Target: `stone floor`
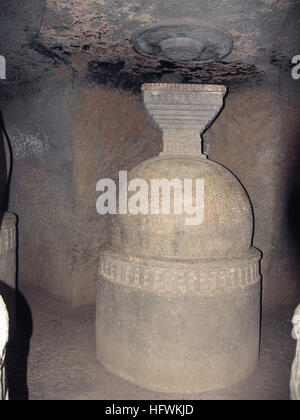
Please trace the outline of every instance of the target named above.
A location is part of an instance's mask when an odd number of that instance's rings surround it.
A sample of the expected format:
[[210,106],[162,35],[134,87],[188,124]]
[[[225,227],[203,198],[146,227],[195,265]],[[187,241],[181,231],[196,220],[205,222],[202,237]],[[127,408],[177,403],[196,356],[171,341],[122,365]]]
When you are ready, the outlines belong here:
[[18,295],[18,327],[16,336],[8,350],[8,371],[11,399],[50,400],[63,400],[67,399],[78,400],[126,400],[130,399],[139,400],[185,399],[202,400],[212,399],[283,400],[289,399],[289,375],[296,344],[291,335],[291,320],[294,307],[286,307],[264,319],[262,336],[261,359],[257,370],[247,381],[229,389],[197,395],[182,395],[164,394],[148,391],[133,385],[111,374],[98,364],[95,358],[94,341],[94,306],[74,309],[62,302],[38,290],[29,289]]

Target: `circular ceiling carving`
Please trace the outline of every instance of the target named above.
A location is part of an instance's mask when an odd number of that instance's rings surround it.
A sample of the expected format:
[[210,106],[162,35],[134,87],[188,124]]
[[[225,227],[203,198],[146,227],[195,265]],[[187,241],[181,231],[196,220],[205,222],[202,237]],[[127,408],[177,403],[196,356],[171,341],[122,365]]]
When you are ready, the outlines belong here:
[[231,36],[225,31],[219,28],[203,25],[195,25],[179,24],[177,25],[166,25],[153,27],[145,29],[134,34],[132,40],[132,44],[135,51],[144,56],[180,63],[201,63],[217,61],[227,56],[231,53],[233,46],[233,42]]

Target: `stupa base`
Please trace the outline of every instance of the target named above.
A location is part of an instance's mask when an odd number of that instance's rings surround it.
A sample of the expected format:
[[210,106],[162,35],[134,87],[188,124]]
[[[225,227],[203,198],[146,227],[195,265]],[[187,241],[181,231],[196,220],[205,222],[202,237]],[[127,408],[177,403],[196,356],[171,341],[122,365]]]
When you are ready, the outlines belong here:
[[96,326],[96,344],[98,360],[112,372],[142,387],[158,391],[180,393],[198,393],[228,387],[244,380],[255,370],[259,356],[260,298],[261,287],[259,269],[260,253],[253,248],[245,257],[220,261],[206,260],[179,260],[175,261],[130,257],[115,251],[108,249],[101,253],[101,263],[98,284]]

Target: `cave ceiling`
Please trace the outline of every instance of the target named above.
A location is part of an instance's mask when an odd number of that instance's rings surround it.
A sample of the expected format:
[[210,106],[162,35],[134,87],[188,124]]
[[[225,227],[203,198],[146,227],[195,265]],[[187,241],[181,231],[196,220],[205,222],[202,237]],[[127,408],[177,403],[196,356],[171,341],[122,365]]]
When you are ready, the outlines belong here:
[[[223,83],[231,85],[262,80],[273,75],[278,71],[288,71],[291,66],[291,58],[300,52],[300,2],[292,0],[184,0],[141,0],[137,1],[103,0],[8,0],[0,0],[0,52],[7,60],[7,83],[34,79],[63,67],[70,67],[94,82],[129,88],[134,88],[145,82]],[[173,33],[171,40],[167,39],[166,33]],[[148,52],[144,55],[143,48]]]

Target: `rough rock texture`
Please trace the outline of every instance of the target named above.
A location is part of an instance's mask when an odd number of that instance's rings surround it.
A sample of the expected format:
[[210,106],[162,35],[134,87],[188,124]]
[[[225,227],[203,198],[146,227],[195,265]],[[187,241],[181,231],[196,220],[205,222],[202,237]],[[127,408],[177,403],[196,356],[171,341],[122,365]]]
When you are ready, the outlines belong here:
[[[52,57],[46,54],[41,54],[33,48],[34,40],[38,33],[40,28],[42,15],[47,0],[12,0],[8,1],[4,0],[0,0],[1,15],[0,36],[0,54],[5,57],[7,68],[7,78],[9,81],[14,80],[26,80],[33,79],[45,73],[54,68],[56,64]],[[6,83],[2,80],[1,83]]]
[[106,91],[102,88],[88,85],[79,79],[74,80],[68,72],[59,72],[52,77],[43,79],[35,85],[17,85],[13,91],[4,87],[1,105],[14,156],[14,165],[10,201],[10,209],[20,216],[19,231],[19,272],[22,279],[21,288],[24,284],[40,287],[62,298],[72,301],[74,305],[95,301],[95,284],[98,266],[98,248],[107,242],[107,225],[105,217],[100,217],[96,211],[96,184],[99,179],[105,177],[117,178],[119,168],[128,169],[137,162],[151,156],[160,150],[159,136],[147,121],[141,103],[141,99],[124,93]]
[[[189,145],[191,133],[198,130],[198,149],[201,150],[200,132],[216,115],[221,108],[226,89],[219,86],[164,84],[145,84],[143,88],[145,107],[153,119],[163,130],[163,138],[167,137],[169,145],[158,158],[147,160],[128,172],[128,180],[141,179],[149,185],[152,179],[183,180],[203,180],[205,185],[201,203],[204,207],[204,216],[194,226],[186,224],[186,202],[199,204],[195,189],[188,192],[184,187],[184,211],[176,215],[174,205],[183,200],[172,192],[172,206],[165,215],[159,208],[156,214],[149,210],[145,213],[115,215],[112,229],[111,247],[101,251],[97,296],[96,350],[99,361],[110,370],[124,378],[146,388],[166,392],[202,392],[231,386],[247,378],[254,370],[258,361],[260,328],[260,280],[259,265],[260,253],[251,247],[253,224],[252,211],[247,194],[234,176],[218,164],[208,161],[200,154],[190,155]],[[168,193],[157,191],[159,207]],[[139,198],[139,208],[150,201],[147,195]],[[194,118],[194,106],[201,117]],[[177,130],[180,138],[169,135]]]
[[153,151],[158,149],[161,145],[157,141],[158,136],[146,120],[140,99],[129,95],[108,91],[90,86],[74,91],[72,101],[74,105],[71,109],[73,125],[71,133],[73,161],[72,167],[75,207],[74,221],[76,220],[77,232],[75,241],[73,274],[76,278],[76,298],[78,303],[82,303],[82,292],[89,293],[89,302],[95,301],[97,270],[99,258],[98,249],[108,241],[108,233],[107,216],[100,216],[96,211],[96,203],[99,193],[96,192],[96,185],[99,179],[110,177],[115,180],[118,176],[118,171],[122,169],[130,169],[134,164],[152,155]]
[[[87,63],[87,76],[100,83],[107,83],[111,85],[138,90],[141,83],[147,82],[166,81],[206,83],[223,83],[232,87],[239,86],[251,81],[256,83],[267,76],[274,76],[273,72],[277,67],[288,71],[291,67],[290,58],[299,52],[299,26],[300,8],[298,0],[254,0],[250,3],[242,0],[229,0],[221,2],[217,0],[191,0],[187,3],[177,0],[129,0],[125,2],[118,0],[76,0],[71,3],[66,0],[1,0],[0,53],[7,58],[8,81],[32,80],[61,66],[68,66],[80,55],[84,55]],[[176,63],[176,59],[164,60],[143,57],[134,51],[130,42],[132,37],[137,31],[157,25],[173,25],[176,24],[201,24],[224,28],[233,37],[234,47],[232,54],[224,59],[210,64],[198,65]]]
[[[244,83],[248,80],[256,80],[272,71],[271,54],[275,65],[279,60],[289,66],[290,57],[282,47],[277,50],[278,29],[282,28],[280,36],[284,38],[285,25],[289,13],[291,22],[297,24],[297,5],[295,1],[279,0],[275,2],[264,0],[255,0],[254,4],[236,0],[222,2],[209,0],[192,0],[187,3],[177,0],[164,0],[154,1],[144,0],[123,2],[118,0],[111,1],[101,0],[95,2],[91,0],[73,1],[71,8],[67,0],[48,0],[44,15],[38,42],[50,51],[65,60],[67,54],[77,54],[85,51],[94,59],[89,68],[93,77],[100,80],[107,67],[121,83],[125,80],[133,86],[135,82],[156,81],[163,77],[173,76],[176,82],[221,83],[228,85]],[[157,25],[190,24],[221,26],[233,36],[234,50],[230,56],[212,64],[197,66],[193,64],[178,65],[175,60],[160,60],[142,57],[134,51],[130,42],[132,37],[137,31]]]
[[297,236],[299,232],[297,218],[299,207],[299,190],[296,186],[299,181],[299,137],[300,129],[298,115],[300,85],[291,80],[281,80],[281,88],[269,87],[246,90],[228,95],[225,108],[213,126],[204,136],[205,151],[211,159],[217,161],[233,171],[245,187],[251,199],[255,220],[254,245],[263,251],[262,269],[263,281],[263,291],[265,307],[274,308],[284,303],[297,303],[300,293],[300,285],[298,273],[299,247]]
[[20,273],[25,283],[43,287],[47,290],[59,293],[63,297],[71,299],[72,293],[67,282],[62,280],[70,277],[69,269],[72,251],[72,227],[67,224],[71,220],[73,201],[71,163],[71,146],[69,142],[66,105],[70,88],[69,79],[63,76],[58,81],[54,76],[51,83],[45,86],[43,84],[16,86],[6,96],[2,96],[1,106],[8,136],[12,146],[14,161],[14,167],[10,195],[10,206],[16,214],[20,215],[19,258]]

